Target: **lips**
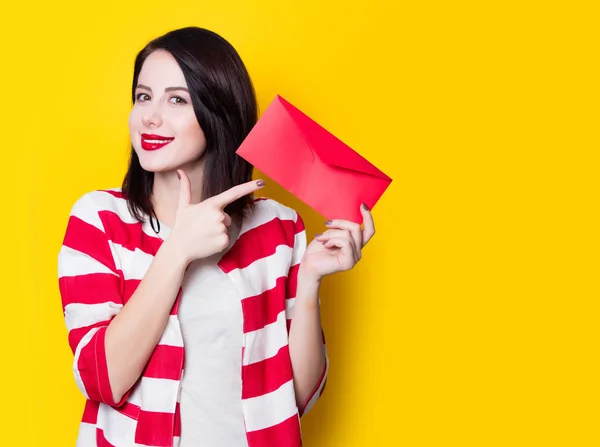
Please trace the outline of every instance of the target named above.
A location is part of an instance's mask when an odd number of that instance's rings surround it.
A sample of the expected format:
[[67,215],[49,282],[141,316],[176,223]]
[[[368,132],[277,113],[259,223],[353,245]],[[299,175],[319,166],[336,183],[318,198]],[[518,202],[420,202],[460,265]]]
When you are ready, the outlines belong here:
[[174,138],[151,134],[141,134],[141,145],[143,149],[148,151],[152,151],[160,149],[168,144],[174,140]]

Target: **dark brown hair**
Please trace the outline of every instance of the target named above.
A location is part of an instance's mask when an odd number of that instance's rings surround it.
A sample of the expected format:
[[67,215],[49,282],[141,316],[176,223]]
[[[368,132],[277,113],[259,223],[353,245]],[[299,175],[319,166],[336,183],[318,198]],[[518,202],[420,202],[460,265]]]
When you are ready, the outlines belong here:
[[[218,194],[234,186],[251,180],[253,166],[234,153],[257,121],[258,113],[254,88],[248,73],[239,55],[230,43],[214,32],[199,27],[187,27],[172,31],[149,42],[138,54],[135,60],[132,88],[132,101],[135,102],[135,92],[143,63],[150,54],[157,50],[164,50],[172,55],[180,67],[186,80],[195,114],[206,139],[204,178],[202,187],[203,195],[202,200]],[[122,189],[130,211],[139,221],[155,217],[151,198],[154,178],[154,174],[143,169],[132,146],[128,170],[123,181]],[[253,195],[248,195],[228,205],[225,210],[233,219],[241,219],[253,205]]]

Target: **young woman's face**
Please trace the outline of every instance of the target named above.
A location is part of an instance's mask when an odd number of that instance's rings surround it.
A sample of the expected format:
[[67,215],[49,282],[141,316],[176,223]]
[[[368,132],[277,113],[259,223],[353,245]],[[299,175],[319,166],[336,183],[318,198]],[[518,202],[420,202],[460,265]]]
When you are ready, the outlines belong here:
[[196,118],[183,73],[174,58],[167,51],[157,50],[150,54],[145,61],[140,72],[135,93],[135,102],[129,117],[129,125],[131,141],[143,168],[148,171],[159,172],[171,171],[198,160],[205,150],[206,142],[204,134]]

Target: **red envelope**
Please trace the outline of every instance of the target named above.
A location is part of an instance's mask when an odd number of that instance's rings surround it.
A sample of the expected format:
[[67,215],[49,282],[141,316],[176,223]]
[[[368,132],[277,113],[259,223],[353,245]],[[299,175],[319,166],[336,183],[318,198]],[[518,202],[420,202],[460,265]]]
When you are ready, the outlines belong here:
[[238,154],[305,203],[328,219],[344,219],[359,223],[363,220],[359,208],[362,202],[372,209],[390,184],[392,179],[293,105],[278,95],[264,112],[254,127],[238,149]]

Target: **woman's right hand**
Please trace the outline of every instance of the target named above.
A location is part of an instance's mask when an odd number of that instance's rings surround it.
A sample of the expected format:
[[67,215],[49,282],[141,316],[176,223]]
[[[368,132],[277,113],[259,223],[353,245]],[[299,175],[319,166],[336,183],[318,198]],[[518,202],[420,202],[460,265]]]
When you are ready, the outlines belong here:
[[231,217],[223,211],[227,205],[242,197],[264,187],[264,182],[260,180],[249,182],[235,186],[217,195],[196,204],[191,204],[191,186],[189,178],[182,170],[177,170],[180,180],[180,194],[173,231],[170,237],[185,257],[186,265],[195,260],[205,258],[220,252],[228,247],[230,241],[227,229],[231,224]]

